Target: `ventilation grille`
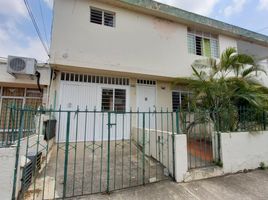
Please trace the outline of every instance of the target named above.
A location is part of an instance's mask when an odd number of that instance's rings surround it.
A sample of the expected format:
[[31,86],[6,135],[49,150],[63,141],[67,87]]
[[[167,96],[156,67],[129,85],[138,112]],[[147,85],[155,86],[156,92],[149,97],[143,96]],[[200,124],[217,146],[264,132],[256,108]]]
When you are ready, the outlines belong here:
[[26,67],[26,63],[23,59],[19,58],[14,58],[10,60],[10,68],[14,71],[18,72],[23,71]]
[[22,183],[21,190],[24,191],[28,191],[26,190],[30,187],[32,179],[33,173],[33,164],[31,160],[30,162],[29,162],[24,166],[23,170]]
[[90,7],[90,20],[91,22],[96,24],[103,25],[111,27],[115,27],[115,13],[109,11],[105,11],[101,9],[97,8]]
[[88,75],[84,74],[80,74],[68,73],[62,72],[61,75],[61,80],[64,81],[78,82],[89,83],[105,84],[122,85],[129,85],[129,79],[127,78],[112,77],[100,76]]
[[[42,152],[37,153],[39,154],[28,155],[27,157],[30,161],[24,166],[23,171],[21,182],[22,182],[21,189],[21,191],[27,191],[27,190],[30,186],[32,182],[32,178],[36,176],[39,171],[41,170],[41,166]],[[31,154],[30,152],[29,154]]]
[[137,82],[138,84],[149,85],[156,85],[156,81],[152,80],[146,80],[138,79]]

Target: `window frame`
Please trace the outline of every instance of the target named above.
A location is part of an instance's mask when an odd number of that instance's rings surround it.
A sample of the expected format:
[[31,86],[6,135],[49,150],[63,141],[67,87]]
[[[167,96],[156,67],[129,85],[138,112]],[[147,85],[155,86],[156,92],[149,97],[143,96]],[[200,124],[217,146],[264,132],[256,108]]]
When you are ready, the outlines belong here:
[[[189,54],[193,54],[199,56],[209,57],[218,59],[220,57],[220,53],[219,39],[218,35],[200,31],[193,30],[189,28],[188,27],[187,34],[187,44],[188,52]],[[210,42],[209,43],[210,49],[209,48],[210,55],[206,55],[205,42],[205,40]],[[200,46],[201,46],[200,53],[199,52],[197,49],[197,44],[196,39],[197,37],[201,39]]]
[[[107,87],[102,87],[101,90],[101,110],[104,112],[126,112],[127,110],[127,89],[125,88],[121,88],[113,87],[115,88]],[[103,105],[103,91],[105,90],[112,90],[112,110],[104,110]],[[115,110],[116,102],[116,93],[115,95],[116,90],[124,90],[125,94],[124,101],[124,110],[122,111]]]
[[[186,94],[188,99],[187,104],[187,111],[190,111],[190,103],[189,99],[192,93],[193,92],[182,90],[173,90],[172,93],[172,108],[173,112],[182,111],[184,111],[184,109],[182,109],[182,94]],[[179,93],[179,105],[178,103],[179,110],[178,107],[175,111],[174,106],[174,93]]]
[[[91,23],[98,25],[109,27],[114,28],[116,27],[116,13],[112,11],[110,11],[103,9],[92,6],[90,6],[90,23]],[[92,15],[92,10],[100,11],[102,14],[102,20],[101,24],[93,22],[92,22],[92,18],[91,13]],[[105,24],[105,14],[112,15],[113,17],[113,24],[112,26]]]

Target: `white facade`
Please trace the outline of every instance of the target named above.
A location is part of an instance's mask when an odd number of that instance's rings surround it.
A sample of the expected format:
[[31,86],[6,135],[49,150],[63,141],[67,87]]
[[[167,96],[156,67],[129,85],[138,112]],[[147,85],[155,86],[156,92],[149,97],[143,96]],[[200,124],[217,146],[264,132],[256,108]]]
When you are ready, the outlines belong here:
[[[50,56],[50,64],[57,74],[56,78],[52,81],[49,104],[57,108],[61,106],[65,109],[74,110],[78,107],[84,110],[86,106],[90,110],[103,110],[103,105],[104,100],[103,91],[123,89],[126,91],[124,108],[124,112],[130,109],[144,111],[165,109],[171,111],[173,110],[172,91],[183,91],[188,90],[183,87],[173,88],[172,83],[176,77],[190,77],[192,73],[191,64],[197,59],[203,59],[207,57],[190,53],[188,37],[188,32],[194,28],[196,35],[213,35],[213,38],[217,38],[217,49],[219,56],[227,47],[234,47],[241,51],[245,50],[251,54],[262,52],[266,50],[268,55],[268,48],[255,44],[254,48],[247,49],[239,34],[227,34],[223,31],[208,28],[200,24],[187,24],[175,19],[167,18],[159,11],[158,15],[142,8],[134,8],[118,1],[74,0],[54,0],[54,15]],[[101,24],[91,23],[92,8],[114,15],[112,27]],[[127,79],[127,84],[107,82],[108,78],[118,79],[122,78]],[[110,110],[116,110],[112,106]],[[104,21],[104,13],[102,16]]]
[[[51,58],[50,63],[57,65],[80,67],[91,69],[99,69],[120,72],[136,73],[166,77],[186,77],[192,74],[191,65],[195,59],[202,58],[188,53],[187,40],[187,26],[149,15],[106,4],[91,0],[68,1],[60,0],[55,0],[54,22],[52,36],[52,43],[50,53]],[[115,27],[108,27],[90,22],[90,6],[96,7],[116,13],[115,16]],[[219,35],[219,39],[220,53],[228,47],[237,47],[236,40],[224,35]]]

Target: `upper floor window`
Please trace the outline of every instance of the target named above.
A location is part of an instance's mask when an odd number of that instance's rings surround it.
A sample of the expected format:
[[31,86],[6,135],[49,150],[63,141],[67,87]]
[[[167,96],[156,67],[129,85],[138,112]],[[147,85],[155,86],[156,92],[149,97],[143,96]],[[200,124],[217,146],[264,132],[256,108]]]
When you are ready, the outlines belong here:
[[108,11],[103,10],[98,8],[95,8],[91,7],[90,10],[90,22],[97,24],[103,25],[111,27],[115,27],[115,13]]
[[188,29],[188,33],[187,37],[188,43],[188,52],[192,54],[209,57],[219,58],[219,46],[218,37],[215,35],[208,33]]

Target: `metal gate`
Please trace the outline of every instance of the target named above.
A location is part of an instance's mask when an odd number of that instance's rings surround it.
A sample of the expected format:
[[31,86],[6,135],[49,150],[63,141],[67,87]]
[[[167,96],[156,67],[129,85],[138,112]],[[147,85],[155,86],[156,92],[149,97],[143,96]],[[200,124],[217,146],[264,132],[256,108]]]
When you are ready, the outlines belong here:
[[[168,179],[172,179],[175,170],[174,163],[174,140],[176,119],[175,118],[176,114],[167,111],[153,112],[107,112],[83,110],[68,111],[66,110],[33,110],[24,108],[12,112],[19,112],[19,120],[15,122],[19,124],[17,146],[17,156],[14,174],[13,199],[17,198],[28,199],[61,199],[98,193],[109,193],[112,191],[146,184]],[[77,140],[78,136],[84,135],[85,141]],[[71,136],[76,138],[75,142],[68,140]],[[26,134],[26,137],[22,138],[30,129],[32,134]],[[24,172],[27,166],[32,166],[27,168],[27,178]],[[58,139],[64,135],[64,142]],[[95,137],[97,134],[102,136],[99,138]],[[96,133],[96,130],[101,131],[101,133]],[[97,125],[101,127],[96,129]],[[94,120],[89,122],[88,119]]]
[[210,113],[202,111],[196,112],[185,111],[187,112],[180,112],[180,118],[182,121],[182,128],[185,134],[187,134],[187,141],[188,163],[188,168],[190,169],[206,167],[211,166],[215,164],[219,158],[218,150],[219,146],[218,139],[218,133],[214,127],[214,123],[210,119]]

